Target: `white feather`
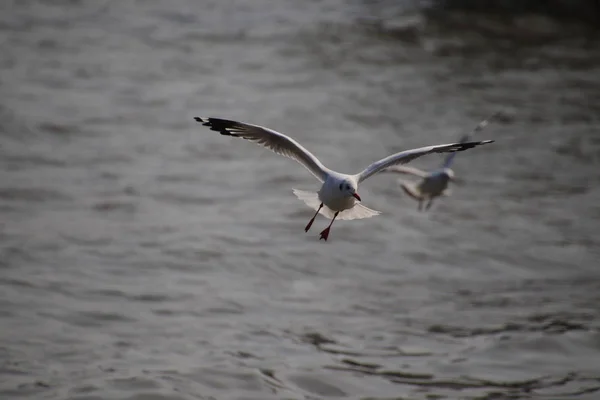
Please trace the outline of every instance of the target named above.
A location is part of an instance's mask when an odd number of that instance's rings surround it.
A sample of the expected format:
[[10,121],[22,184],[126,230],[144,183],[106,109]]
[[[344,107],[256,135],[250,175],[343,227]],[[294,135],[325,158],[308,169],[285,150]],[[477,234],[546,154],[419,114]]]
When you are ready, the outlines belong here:
[[[369,218],[380,214],[380,212],[369,208],[357,203],[353,208],[341,211],[336,219],[341,220],[349,220]],[[318,193],[314,192],[293,189],[293,193],[309,207],[316,211],[322,203],[318,196]],[[335,216],[335,212],[327,207],[324,204],[319,213],[325,217],[331,219]]]

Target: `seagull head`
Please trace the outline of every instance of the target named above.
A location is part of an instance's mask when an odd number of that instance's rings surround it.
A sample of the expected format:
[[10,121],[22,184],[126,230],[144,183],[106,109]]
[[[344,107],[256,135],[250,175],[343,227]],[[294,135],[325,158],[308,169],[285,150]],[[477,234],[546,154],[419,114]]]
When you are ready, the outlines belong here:
[[448,179],[452,181],[455,180],[455,175],[452,169],[448,168],[444,168],[442,171],[442,173],[448,176]]
[[357,183],[349,180],[343,180],[339,185],[339,189],[342,194],[347,197],[353,197],[357,199],[358,201],[362,201],[360,197],[357,193]]

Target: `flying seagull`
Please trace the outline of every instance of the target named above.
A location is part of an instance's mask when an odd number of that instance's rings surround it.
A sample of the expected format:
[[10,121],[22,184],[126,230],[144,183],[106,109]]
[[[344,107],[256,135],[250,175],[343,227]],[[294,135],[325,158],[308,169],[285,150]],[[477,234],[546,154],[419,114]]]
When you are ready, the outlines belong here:
[[[423,201],[428,200],[424,210],[429,210],[435,198],[442,196],[450,196],[450,190],[448,186],[450,181],[456,182],[455,174],[450,168],[456,155],[456,151],[447,156],[440,168],[430,172],[427,172],[416,168],[404,166],[393,166],[385,169],[383,172],[397,173],[402,174],[411,174],[422,179],[417,182],[411,182],[399,180],[400,185],[406,194],[418,201],[418,210],[423,210]],[[499,111],[487,118],[483,120],[469,133],[462,136],[459,140],[459,144],[470,143],[474,134],[484,129],[490,121],[500,115]]]
[[309,230],[319,213],[332,220],[329,224],[320,234],[320,239],[327,241],[331,227],[336,218],[343,220],[348,220],[368,218],[381,213],[361,205],[361,198],[357,192],[360,183],[371,176],[393,165],[404,164],[424,155],[432,153],[444,153],[461,151],[485,144],[492,143],[492,140],[446,144],[419,148],[396,153],[373,163],[359,173],[354,175],[343,174],[326,168],[315,156],[293,139],[283,134],[267,128],[242,122],[210,117],[195,117],[196,121],[223,135],[241,138],[255,142],[271,150],[276,153],[296,160],[312,173],[322,184],[318,192],[310,192],[293,189],[294,194],[307,205],[317,211],[305,227],[305,233]]

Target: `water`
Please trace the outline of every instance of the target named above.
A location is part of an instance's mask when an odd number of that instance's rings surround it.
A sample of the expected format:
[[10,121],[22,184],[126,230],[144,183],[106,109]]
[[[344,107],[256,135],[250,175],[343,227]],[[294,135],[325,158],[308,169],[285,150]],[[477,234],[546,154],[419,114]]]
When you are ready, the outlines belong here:
[[[154,2],[37,1],[2,2],[0,6],[0,165],[0,397],[4,399],[414,399],[597,398],[600,388],[600,285],[598,223],[600,215],[600,135],[600,48],[597,34],[577,25],[564,25],[539,17],[522,17],[508,24],[456,14],[433,20],[402,2],[257,0]],[[333,169],[353,173],[377,159],[402,149],[452,141],[499,108],[506,116],[479,135],[497,142],[459,155],[454,170],[466,183],[453,188],[453,196],[437,202],[429,213],[419,213],[414,202],[403,196],[393,177],[377,176],[360,188],[363,202],[384,215],[362,221],[336,221],[327,244],[317,238],[327,221],[320,217],[307,235],[302,231],[312,212],[295,198],[291,188],[315,190],[319,185],[302,167],[244,141],[223,137],[193,122],[196,115],[218,116],[261,124],[293,135]],[[437,166],[442,156],[427,156],[412,164],[427,169]]]

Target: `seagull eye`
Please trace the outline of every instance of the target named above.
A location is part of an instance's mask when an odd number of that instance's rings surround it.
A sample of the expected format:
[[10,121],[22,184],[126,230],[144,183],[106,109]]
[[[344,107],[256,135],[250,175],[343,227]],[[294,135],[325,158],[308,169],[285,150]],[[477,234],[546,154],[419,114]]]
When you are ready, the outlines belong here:
[[339,187],[340,192],[342,189],[343,184],[340,184]]
[[348,185],[346,185],[346,190],[350,190],[350,186]]

